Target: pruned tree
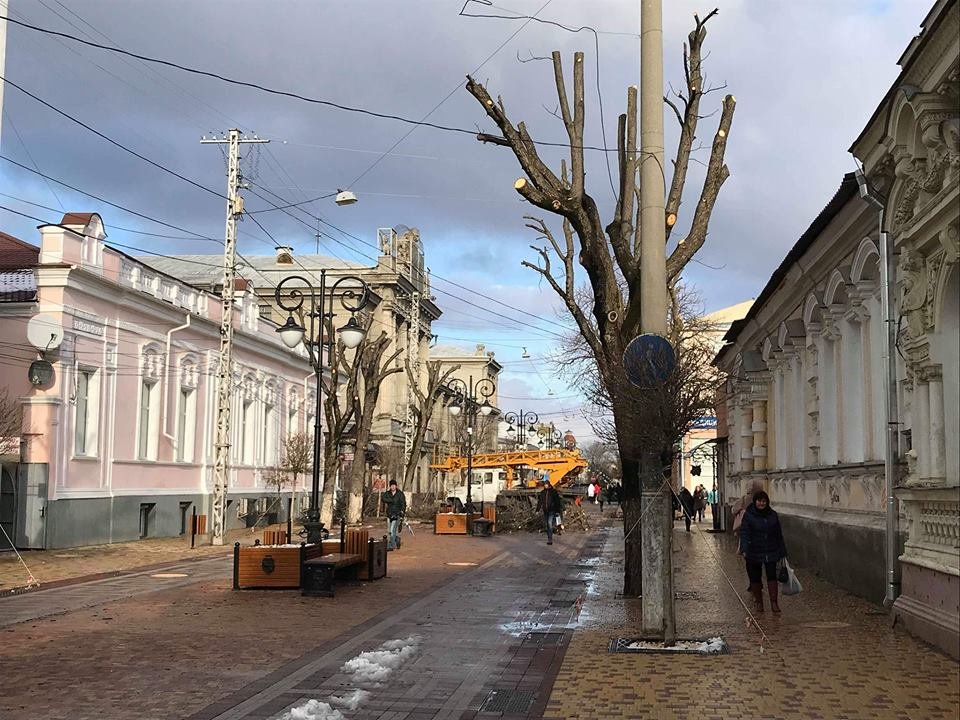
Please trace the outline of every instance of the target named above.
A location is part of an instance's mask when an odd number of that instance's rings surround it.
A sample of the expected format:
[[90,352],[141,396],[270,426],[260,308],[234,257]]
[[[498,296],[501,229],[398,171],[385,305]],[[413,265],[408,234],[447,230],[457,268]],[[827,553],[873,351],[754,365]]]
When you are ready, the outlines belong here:
[[[596,365],[597,376],[609,400],[623,475],[623,506],[625,527],[635,526],[641,519],[641,489],[643,464],[649,474],[649,459],[669,448],[673,430],[663,419],[661,406],[628,382],[621,358],[628,343],[641,332],[641,303],[640,262],[642,243],[637,175],[641,160],[637,146],[637,91],[631,87],[627,94],[627,112],[619,117],[617,137],[619,180],[616,205],[611,222],[604,223],[595,199],[586,191],[585,142],[584,54],[574,53],[572,94],[570,98],[560,53],[555,51],[552,60],[560,117],[567,134],[569,157],[556,173],[540,157],[537,144],[523,122],[513,124],[501,99],[493,99],[485,86],[468,75],[465,89],[478,101],[503,135],[497,142],[510,148],[525,173],[513,185],[521,197],[536,207],[561,218],[563,235],[560,241],[541,218],[527,216],[528,225],[546,245],[532,247],[539,259],[522,263],[540,276],[565,304]],[[702,19],[695,15],[695,25],[684,47],[684,89],[665,101],[673,110],[681,129],[666,197],[664,222],[668,242],[677,224],[699,124],[701,100],[713,89],[704,87],[702,67],[706,24],[716,14],[715,10]],[[674,284],[689,261],[705,242],[711,217],[720,189],[729,174],[724,159],[735,107],[733,95],[723,97],[702,187],[685,235],[666,256],[667,284]],[[624,595],[640,595],[642,574],[640,533],[628,533],[625,540]],[[588,283],[588,302],[579,300],[576,265],[580,264]]]
[[356,360],[359,365],[360,388],[353,398],[354,406],[356,448],[354,461],[351,467],[347,490],[348,494],[346,516],[347,522],[352,523],[359,522],[362,514],[367,465],[364,454],[370,438],[371,429],[382,384],[387,377],[403,371],[403,366],[395,362],[403,350],[399,348],[387,356],[387,349],[391,342],[385,330],[377,338],[360,346]]
[[418,465],[424,441],[438,401],[450,377],[459,369],[461,365],[454,365],[443,369],[442,364],[434,360],[427,363],[427,380],[425,389],[421,389],[408,360],[405,365],[409,383],[416,401],[413,406],[414,424],[412,430],[413,440],[410,454],[405,459],[403,473],[402,489],[412,489],[417,465]]
[[16,398],[11,398],[6,388],[0,388],[0,454],[19,454],[19,444],[22,431],[22,407]]

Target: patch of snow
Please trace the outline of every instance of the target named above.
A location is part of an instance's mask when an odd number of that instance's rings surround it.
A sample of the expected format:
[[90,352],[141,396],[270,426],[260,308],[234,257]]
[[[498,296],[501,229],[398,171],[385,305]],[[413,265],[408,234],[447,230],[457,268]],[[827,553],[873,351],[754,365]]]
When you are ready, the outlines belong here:
[[634,641],[627,645],[627,649],[636,650],[647,650],[661,652],[693,652],[705,654],[715,654],[722,653],[726,647],[725,643],[721,637],[714,637],[704,641],[686,640],[677,641],[673,646],[665,646],[661,643],[656,641]]
[[292,708],[281,716],[278,720],[346,720],[340,711],[333,708],[327,703],[313,699],[311,699],[299,706]]
[[333,704],[343,706],[352,711],[355,710],[370,697],[371,693],[367,690],[357,689],[343,696],[331,696],[330,700]]
[[421,636],[411,636],[407,638],[388,641],[382,644],[376,650],[363,652],[345,663],[342,668],[343,672],[353,674],[356,682],[361,683],[383,683],[395,669],[416,653],[422,640]]

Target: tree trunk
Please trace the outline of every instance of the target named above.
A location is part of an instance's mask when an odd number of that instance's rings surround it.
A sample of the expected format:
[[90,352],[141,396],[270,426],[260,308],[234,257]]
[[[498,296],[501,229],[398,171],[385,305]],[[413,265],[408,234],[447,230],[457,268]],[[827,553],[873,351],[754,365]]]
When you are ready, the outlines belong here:
[[332,532],[333,520],[333,514],[335,507],[335,493],[336,479],[339,462],[337,448],[333,448],[332,451],[328,450],[324,456],[323,490],[321,496],[321,520],[326,528]]
[[361,521],[363,505],[363,485],[352,487],[348,495],[346,511],[348,524],[355,524]]
[[622,478],[622,505],[624,528],[624,596],[640,597],[642,593],[642,532],[639,466],[636,460],[621,454]]

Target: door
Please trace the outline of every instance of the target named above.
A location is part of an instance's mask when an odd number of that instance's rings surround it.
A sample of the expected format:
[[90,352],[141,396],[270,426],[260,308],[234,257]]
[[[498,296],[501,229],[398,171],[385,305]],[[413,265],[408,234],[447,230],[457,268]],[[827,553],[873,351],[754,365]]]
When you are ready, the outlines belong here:
[[4,464],[0,470],[0,529],[0,551],[13,549],[13,539],[15,535],[16,505],[16,488],[14,480],[14,472],[15,466]]

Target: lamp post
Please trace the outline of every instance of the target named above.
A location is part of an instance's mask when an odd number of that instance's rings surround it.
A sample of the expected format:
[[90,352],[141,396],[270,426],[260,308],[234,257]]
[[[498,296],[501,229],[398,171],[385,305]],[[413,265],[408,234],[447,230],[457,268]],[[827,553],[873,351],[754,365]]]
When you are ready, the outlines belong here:
[[[506,413],[503,418],[509,425],[506,433],[511,436],[516,435],[516,442],[522,449],[526,450],[526,443],[527,435],[536,433],[535,424],[539,422],[539,417],[535,412],[531,411],[526,412],[521,409],[519,413],[513,412]],[[513,429],[516,424],[517,430]]]
[[553,449],[561,446],[562,440],[562,433],[554,427],[552,422],[548,428],[544,427],[537,431],[541,438],[537,445],[542,449],[546,446],[547,449]]
[[483,378],[474,383],[473,376],[469,376],[469,384],[458,378],[450,379],[448,386],[454,393],[454,401],[449,408],[449,412],[455,417],[464,414],[467,434],[467,478],[466,509],[469,514],[472,510],[472,464],[474,423],[478,412],[484,416],[489,416],[495,408],[489,403],[489,399],[496,391],[496,384],[488,378]]
[[[320,521],[319,495],[320,489],[322,393],[322,372],[324,368],[324,348],[330,366],[331,382],[336,383],[336,369],[333,365],[333,334],[325,331],[325,324],[329,323],[332,331],[334,299],[339,288],[344,286],[338,298],[342,307],[352,313],[346,324],[336,330],[344,346],[351,349],[358,347],[365,337],[365,331],[356,320],[355,313],[363,308],[369,297],[369,288],[360,277],[349,275],[337,279],[327,293],[326,272],[324,268],[320,272],[320,286],[317,290],[307,278],[297,275],[286,276],[276,287],[275,298],[279,307],[288,312],[288,320],[277,330],[284,345],[292,349],[303,342],[307,350],[309,361],[315,373],[316,399],[311,496],[305,527],[308,543],[322,542],[323,525]],[[309,317],[309,332],[293,318],[293,313],[302,310],[301,317]],[[289,288],[285,299],[282,290],[295,280],[298,284]]]

